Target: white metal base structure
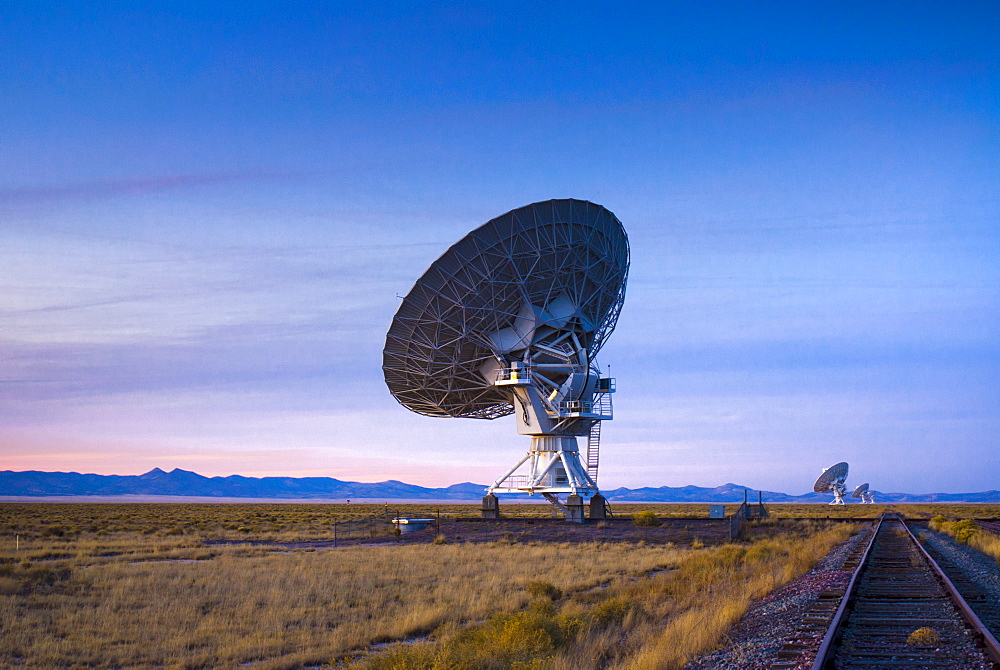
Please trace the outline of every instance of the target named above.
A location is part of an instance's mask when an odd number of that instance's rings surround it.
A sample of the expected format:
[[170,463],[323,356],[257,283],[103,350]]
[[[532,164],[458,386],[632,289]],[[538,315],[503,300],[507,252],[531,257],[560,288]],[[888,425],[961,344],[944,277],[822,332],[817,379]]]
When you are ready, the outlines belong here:
[[863,504],[874,504],[875,500],[874,499],[874,493],[869,491],[864,494],[863,499]]
[[[533,436],[530,451],[488,489],[488,493],[530,493],[574,494],[588,496],[598,492],[597,484],[587,472],[582,462],[575,437],[571,436]],[[527,464],[527,474],[513,474]]]
[[842,485],[831,487],[831,491],[834,496],[834,500],[828,504],[831,505],[845,505],[844,494],[845,496],[846,491],[845,487]]

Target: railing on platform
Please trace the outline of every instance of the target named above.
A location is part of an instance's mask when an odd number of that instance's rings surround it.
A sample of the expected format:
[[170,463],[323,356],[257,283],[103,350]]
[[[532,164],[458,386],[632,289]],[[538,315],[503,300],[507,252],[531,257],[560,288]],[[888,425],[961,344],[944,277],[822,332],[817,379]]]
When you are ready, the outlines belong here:
[[610,394],[598,394],[594,399],[589,401],[579,400],[571,400],[560,403],[559,407],[562,412],[568,413],[591,414],[611,417],[613,410]]
[[500,484],[498,488],[527,488],[531,483],[531,477],[528,475],[510,475]]

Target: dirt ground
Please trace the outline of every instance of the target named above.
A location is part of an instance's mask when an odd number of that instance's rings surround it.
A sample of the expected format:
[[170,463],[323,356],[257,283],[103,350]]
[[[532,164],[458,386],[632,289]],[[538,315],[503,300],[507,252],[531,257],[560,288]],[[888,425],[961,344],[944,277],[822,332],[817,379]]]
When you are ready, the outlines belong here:
[[[446,542],[485,543],[489,542],[546,543],[573,543],[592,542],[664,544],[672,543],[678,546],[689,546],[694,542],[711,545],[729,542],[729,519],[663,519],[660,526],[635,526],[630,518],[616,519],[581,524],[569,523],[560,518],[546,519],[531,519],[517,518],[490,520],[468,518],[440,520],[440,533]],[[438,534],[437,524],[433,523],[424,529],[402,533],[398,537],[382,536],[371,538],[338,540],[336,546],[404,544],[426,544],[434,541]],[[325,548],[335,546],[332,538],[328,540],[288,543],[274,542],[250,543],[255,544],[271,544],[293,548]],[[210,542],[205,544],[231,543],[230,541]]]
[[631,519],[607,519],[602,522],[581,524],[568,523],[562,519],[509,519],[491,520],[471,519],[442,525],[441,532],[446,538],[474,542],[485,542],[503,540],[522,542],[624,542],[631,543],[643,541],[649,544],[665,544],[669,542],[679,545],[687,545],[697,540],[705,544],[716,544],[729,541],[729,519],[663,519],[659,527],[636,527]]

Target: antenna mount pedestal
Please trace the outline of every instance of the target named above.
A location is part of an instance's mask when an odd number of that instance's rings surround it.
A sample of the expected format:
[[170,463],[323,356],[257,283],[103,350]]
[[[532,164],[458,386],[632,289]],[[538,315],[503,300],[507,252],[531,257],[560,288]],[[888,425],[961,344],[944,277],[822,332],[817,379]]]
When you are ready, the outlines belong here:
[[[597,446],[593,430],[601,421],[613,419],[610,395],[615,391],[613,380],[600,376],[599,371],[590,369],[583,363],[574,360],[560,372],[565,379],[561,386],[554,384],[550,377],[540,374],[534,366],[519,361],[499,369],[495,384],[509,388],[518,409],[516,413],[518,433],[531,436],[530,450],[487,489],[487,494],[506,493],[541,494],[563,513],[568,522],[584,523],[584,497],[597,495],[596,468],[591,472],[587,464],[593,459],[596,467]],[[581,436],[589,436],[587,462],[582,459],[577,440]],[[567,496],[565,502],[560,500],[559,495]],[[573,394],[567,392],[576,383]]]
[[[500,493],[559,494],[589,496],[598,493],[598,487],[588,474],[581,460],[576,437],[559,435],[532,435],[530,450],[517,464],[495,482],[487,491],[492,494]],[[514,474],[521,466],[528,463],[527,474]]]

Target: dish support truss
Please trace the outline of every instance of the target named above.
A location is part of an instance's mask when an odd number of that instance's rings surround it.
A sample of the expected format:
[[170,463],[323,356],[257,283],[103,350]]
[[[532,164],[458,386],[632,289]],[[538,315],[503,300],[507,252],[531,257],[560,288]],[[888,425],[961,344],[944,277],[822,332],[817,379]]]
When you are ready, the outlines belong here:
[[[419,279],[401,303],[387,334],[383,355],[383,371],[388,388],[398,402],[410,410],[427,416],[494,419],[518,412],[512,395],[505,387],[496,385],[496,371],[520,359],[528,346],[554,344],[554,331],[572,331],[576,340],[567,344],[586,350],[581,370],[586,371],[614,328],[623,305],[629,264],[628,238],[618,219],[604,207],[580,200],[552,200],[516,209],[474,230],[444,253]],[[561,351],[553,361],[534,361],[540,365],[562,362]]]
[[829,505],[845,505],[844,497],[846,493],[845,483],[842,481],[836,481],[831,484],[829,491],[833,493],[834,500],[829,503]]
[[[560,495],[586,497],[599,493],[597,482],[601,422],[613,418],[612,395],[615,391],[613,378],[601,375],[599,369],[588,360],[588,345],[593,339],[593,326],[583,319],[569,297],[563,294],[542,307],[526,304],[511,327],[490,336],[494,357],[481,368],[481,373],[512,397],[518,433],[532,437],[529,450],[487,489],[487,493],[517,493],[540,494],[565,512]],[[582,437],[587,438],[587,453],[582,457],[578,441]]]

